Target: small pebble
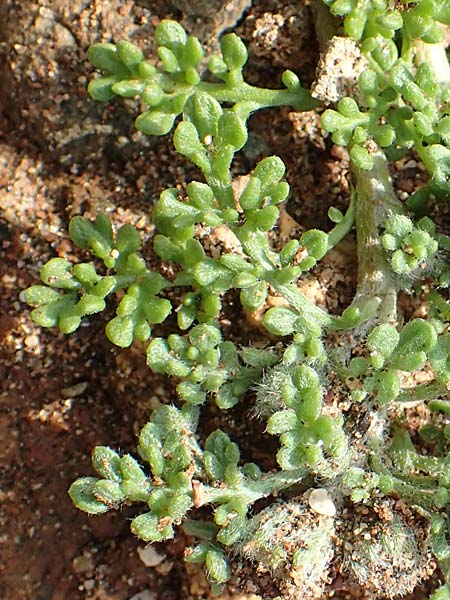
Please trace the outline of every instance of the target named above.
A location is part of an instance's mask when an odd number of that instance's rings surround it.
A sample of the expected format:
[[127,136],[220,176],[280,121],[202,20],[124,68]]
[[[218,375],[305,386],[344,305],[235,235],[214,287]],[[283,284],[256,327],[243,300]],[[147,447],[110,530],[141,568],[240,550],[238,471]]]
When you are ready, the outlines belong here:
[[73,569],[75,573],[79,574],[89,572],[94,569],[94,564],[90,555],[83,554],[83,555],[77,557],[73,559],[72,564]]
[[68,398],[78,396],[82,394],[86,389],[89,383],[85,382],[81,382],[74,385],[64,388],[61,389],[61,395],[66,398]]
[[145,547],[138,547],[137,550],[139,557],[146,567],[154,567],[158,565],[164,561],[166,557],[164,554],[159,554],[156,549],[153,545],[150,544]]
[[93,579],[89,579],[84,581],[83,585],[85,589],[85,590],[89,592],[93,590],[95,586],[95,580]]
[[334,503],[327,490],[323,488],[319,488],[311,491],[308,498],[308,502],[311,509],[317,513],[321,515],[328,516],[332,517],[336,515],[336,507]]
[[129,598],[129,600],[157,600],[156,596],[148,590],[146,589],[136,594]]

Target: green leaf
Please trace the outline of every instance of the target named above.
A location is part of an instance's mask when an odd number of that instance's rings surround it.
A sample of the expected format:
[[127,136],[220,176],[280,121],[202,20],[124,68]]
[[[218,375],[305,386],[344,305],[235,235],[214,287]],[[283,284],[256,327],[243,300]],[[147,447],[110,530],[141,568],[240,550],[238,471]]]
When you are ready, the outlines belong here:
[[169,503],[167,509],[167,513],[175,523],[180,523],[185,517],[187,512],[191,509],[193,505],[193,501],[191,495],[180,493],[182,494],[174,494]]
[[119,316],[115,316],[106,326],[106,334],[109,340],[114,344],[123,348],[129,347],[133,343],[134,333],[134,322],[132,318],[128,316],[123,317]]
[[163,474],[165,467],[165,460],[162,451],[162,444],[158,427],[157,427],[153,421],[146,424],[141,431],[139,437],[139,453],[150,465],[154,476],[159,477]]
[[139,464],[138,461],[128,454],[126,454],[120,458],[120,470],[123,480],[133,480],[137,482],[146,482],[147,480],[145,473]]
[[114,75],[96,78],[90,81],[88,85],[88,92],[91,97],[95,100],[102,102],[106,102],[112,99],[115,95],[111,87],[118,81],[118,76]]
[[178,22],[170,20],[162,20],[156,28],[155,36],[155,40],[158,45],[173,49],[179,48],[180,46],[184,46],[187,40],[187,36],[185,30]]
[[184,110],[185,115],[193,124],[198,133],[200,140],[204,141],[207,136],[216,136],[218,132],[218,122],[223,113],[221,104],[210,95],[206,93],[197,93],[192,95],[186,103]]
[[450,381],[450,336],[448,333],[438,336],[436,345],[434,347],[430,352],[429,359],[430,357],[430,363],[433,369],[437,374],[440,381],[446,382]]
[[240,300],[245,310],[254,311],[263,306],[265,302],[267,297],[268,291],[267,282],[262,281],[255,285],[248,288],[242,289],[240,295]]
[[239,117],[235,112],[227,111],[221,115],[218,121],[218,127],[217,144],[221,146],[228,145],[232,146],[237,151],[241,149],[246,144],[248,137],[247,127],[245,121]]
[[191,344],[197,348],[201,352],[205,352],[210,349],[216,347],[221,342],[222,338],[221,334],[218,328],[214,326],[203,324],[204,325],[199,325],[192,329],[188,336]]
[[189,36],[184,46],[184,50],[183,54],[180,58],[180,63],[184,71],[194,67],[200,63],[202,59],[204,54],[202,46],[197,37]]
[[101,446],[97,446],[94,450],[92,457],[92,464],[97,473],[103,478],[118,482],[122,481],[121,460],[118,454],[109,447]]
[[164,98],[164,92],[162,88],[158,85],[154,83],[147,85],[142,93],[141,97],[142,101],[150,107],[155,107],[161,104]]
[[245,273],[245,272],[235,276],[232,282],[233,287],[240,288],[248,288],[258,283],[258,281],[256,277],[250,273]]
[[144,56],[142,51],[139,47],[132,43],[126,40],[120,40],[117,45],[117,54],[120,60],[123,64],[129,68],[134,67],[143,61],[144,61]]
[[178,245],[171,240],[167,237],[159,234],[157,234],[154,239],[154,249],[157,254],[164,260],[171,260],[178,263],[182,262],[182,253]]
[[206,393],[202,390],[201,385],[187,381],[183,381],[178,384],[176,389],[179,396],[183,401],[189,404],[194,405],[199,405],[203,404],[206,400]]
[[[51,303],[39,306],[32,311],[30,316],[34,322],[43,327],[53,327],[61,324],[62,315],[66,315],[77,311],[74,307],[77,298],[76,294],[64,294],[61,299]],[[81,319],[75,315],[75,319],[72,323],[73,327],[72,331],[78,327],[81,321]]]
[[52,258],[41,268],[40,274],[41,280],[46,284],[52,287],[70,290],[79,288],[80,284],[73,278],[72,270],[73,266],[70,261],[60,258]]
[[318,375],[314,369],[306,365],[300,365],[293,370],[293,381],[300,393],[300,402],[295,409],[298,417],[308,423],[314,422],[320,415],[322,403],[322,392],[319,381]]
[[398,238],[402,239],[412,232],[414,228],[414,223],[410,218],[405,215],[393,215],[386,220],[385,227],[385,231],[390,234]]
[[207,552],[205,560],[205,565],[208,577],[215,582],[224,583],[231,577],[231,568],[223,552],[218,549],[212,549]]
[[170,132],[173,127],[174,121],[177,115],[176,114],[166,113],[155,110],[144,112],[139,115],[135,121],[136,128],[143,133],[149,135],[156,135],[158,136],[165,135]]
[[221,430],[217,430],[208,436],[205,445],[205,451],[203,459],[206,471],[209,477],[216,481],[224,481],[226,475],[226,471],[229,466],[236,468],[240,457],[238,446],[230,440],[228,436]]
[[220,43],[223,59],[226,65],[230,69],[235,69],[239,70],[243,67],[247,60],[248,56],[247,48],[240,38],[235,33],[225,34],[221,39]]
[[298,424],[297,416],[294,410],[290,409],[289,410],[285,410],[274,413],[269,419],[267,423],[267,429],[268,433],[275,435],[279,435],[288,431],[295,430]]
[[106,304],[104,300],[96,295],[92,294],[84,294],[81,298],[76,305],[76,307],[80,312],[83,316],[97,313],[103,311],[105,308]]
[[163,65],[164,70],[170,73],[176,73],[180,68],[178,61],[177,55],[168,48],[163,47],[165,46],[160,46],[158,49],[158,55]]
[[132,97],[140,95],[144,91],[145,87],[145,82],[135,79],[128,80],[122,80],[112,84],[111,89],[113,93],[126,98]]
[[398,375],[394,371],[390,370],[385,372],[380,373],[377,378],[378,381],[376,391],[377,392],[376,396],[377,400],[381,403],[385,403],[390,402],[396,399],[400,391],[400,381]]
[[[306,247],[309,255],[313,257],[316,261],[322,258],[326,253],[328,249],[328,235],[324,232],[320,230],[315,229],[311,229],[303,233],[300,239],[300,244]],[[300,262],[300,267],[302,264]]]
[[114,507],[120,505],[126,498],[126,496],[122,489],[120,482],[105,479],[97,480],[97,481],[93,488],[92,493],[99,501],[103,502],[109,506],[113,506]]
[[30,287],[25,290],[24,297],[26,303],[32,306],[37,306],[46,305],[54,302],[59,300],[61,296],[60,293],[53,289],[46,286],[36,285]]
[[362,170],[369,170],[373,168],[374,162],[373,158],[366,148],[358,145],[354,145],[350,150],[350,157],[357,167]]
[[302,451],[297,447],[292,448],[284,446],[277,452],[277,462],[281,468],[286,471],[297,469],[305,466],[305,458]]
[[259,179],[261,183],[261,188],[264,193],[267,188],[279,182],[283,177],[285,173],[285,166],[282,160],[276,156],[271,156],[263,159],[259,162],[253,172],[253,176]]
[[258,177],[251,177],[248,182],[241,194],[239,198],[239,203],[241,207],[244,211],[252,210],[258,207],[262,199],[261,188],[261,183]]
[[[184,558],[185,562],[190,563],[201,563],[205,562],[207,552],[214,546],[207,542],[203,542],[198,544],[193,548],[188,548],[185,554]],[[193,530],[191,534],[191,521],[182,526],[187,535],[193,535],[198,538],[199,536],[197,529],[197,522],[192,522],[193,526]],[[209,539],[213,539],[215,536],[215,529],[212,535]],[[208,534],[210,532],[207,530]]]
[[450,415],[450,401],[446,400],[434,399],[435,400],[431,400],[428,404],[428,408],[433,412],[442,412],[447,415]]
[[239,400],[239,396],[244,392],[237,393],[235,390],[235,386],[231,384],[223,384],[219,390],[216,396],[216,405],[222,410],[228,410],[233,407],[237,404]]
[[191,367],[188,362],[178,357],[172,353],[168,344],[163,338],[154,338],[150,343],[147,349],[147,364],[156,372],[164,373],[178,377],[187,377],[191,372]]
[[288,90],[292,92],[298,92],[301,88],[301,84],[299,78],[293,71],[289,70],[285,70],[282,74],[282,81]]
[[80,248],[91,249],[95,255],[102,259],[109,258],[112,247],[112,231],[110,223],[106,216],[98,215],[94,223],[83,217],[76,217],[72,218],[69,224],[69,233],[71,238]]
[[246,517],[239,514],[234,513],[232,517],[229,519],[229,523],[225,526],[218,532],[216,537],[217,541],[224,545],[229,546],[236,544],[243,536],[245,532],[245,527],[247,523]]
[[[190,204],[195,207],[201,210],[209,210],[214,208],[214,193],[212,189],[206,184],[194,181],[188,184],[186,189],[190,200]],[[196,136],[196,141],[198,138]]]
[[276,224],[278,220],[279,216],[279,210],[276,206],[270,205],[258,210],[254,217],[255,226],[262,231],[270,231]]
[[143,300],[144,304],[143,305],[146,317],[151,324],[158,324],[163,322],[168,316],[171,312],[172,308],[170,301],[166,299],[155,297],[151,297],[146,300]]
[[98,479],[93,477],[78,478],[70,487],[68,492],[71,499],[77,508],[89,514],[96,515],[106,513],[110,508],[108,505],[100,501],[94,496],[93,491],[95,485],[98,481]]
[[299,314],[287,308],[279,307],[275,307],[269,309],[265,314],[262,322],[264,326],[271,334],[283,336],[291,334],[295,331],[295,325]]
[[226,270],[218,260],[209,258],[207,258],[196,265],[194,271],[194,277],[198,284],[205,287],[210,287],[213,283],[222,278],[226,279],[228,284],[227,287],[231,286],[232,276],[227,269]]
[[99,69],[115,75],[122,76],[127,74],[128,70],[123,64],[118,54],[116,45],[109,43],[97,43],[90,46],[87,52],[88,58],[92,65]]
[[115,246],[120,253],[124,253],[128,254],[136,251],[140,249],[141,245],[141,239],[139,233],[136,228],[131,225],[126,224],[121,226],[117,233]]
[[411,359],[415,363],[424,362],[427,353],[435,346],[437,339],[436,331],[432,324],[422,319],[415,319],[410,321],[402,328],[398,345],[392,357],[394,367],[406,370],[410,370],[412,364],[410,365]]
[[173,538],[173,528],[171,523],[161,526],[158,517],[152,513],[148,512],[134,518],[131,523],[131,532],[141,539],[147,542],[155,542]]
[[378,326],[372,330],[367,339],[367,347],[372,352],[381,354],[385,358],[389,357],[395,349],[400,339],[400,336],[396,329],[390,325],[385,324]]

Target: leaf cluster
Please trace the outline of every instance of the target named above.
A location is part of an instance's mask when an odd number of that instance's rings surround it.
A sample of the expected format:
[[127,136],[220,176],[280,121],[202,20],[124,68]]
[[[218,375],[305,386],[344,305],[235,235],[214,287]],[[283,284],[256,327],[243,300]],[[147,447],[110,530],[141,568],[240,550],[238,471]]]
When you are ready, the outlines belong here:
[[427,267],[431,258],[436,255],[439,245],[438,241],[435,239],[436,227],[432,220],[427,217],[423,217],[416,223],[411,219],[405,215],[393,215],[386,220],[384,228],[384,233],[381,238],[382,245],[388,254],[390,266],[394,272],[400,275],[408,276],[412,274],[419,268],[423,270]]
[[89,61],[106,75],[91,80],[88,90],[93,99],[106,102],[117,95],[126,98],[135,97],[140,98],[146,109],[135,120],[136,128],[147,135],[165,135],[173,128],[175,119],[183,112],[186,102],[196,92],[206,92],[216,99],[232,103],[236,112],[246,116],[255,110],[272,105],[290,104],[297,110],[305,110],[313,107],[317,104],[301,85],[297,76],[291,71],[286,71],[283,77],[285,89],[271,91],[249,85],[244,80],[242,70],[247,60],[247,50],[245,45],[233,32],[220,38],[221,55],[209,57],[207,68],[214,81],[202,81],[204,51],[197,37],[187,35],[182,26],[175,21],[163,20],[156,29],[155,36],[159,61],[156,65],[145,59],[142,49],[126,40],[116,43],[98,43],[91,46],[88,52]]
[[443,41],[443,31],[439,23],[450,24],[450,14],[447,4],[441,0],[425,0],[413,3],[406,2],[404,10],[390,7],[387,0],[373,0],[369,2],[356,0],[338,0],[328,3],[332,13],[344,17],[344,28],[349,36],[361,41],[361,47],[368,62],[368,68],[361,74],[358,85],[363,101],[360,107],[352,97],[342,98],[335,109],[327,109],[322,116],[323,127],[332,134],[334,143],[349,146],[351,157],[357,167],[368,170],[372,167],[371,144],[384,148],[391,158],[398,158],[411,148],[415,149],[435,182],[445,181],[448,177],[450,151],[448,145],[448,84],[440,82],[439,66],[423,60],[414,65],[412,57],[420,51],[415,48],[419,39],[426,44],[435,44]]
[[343,27],[346,34],[353,39],[358,40],[365,38],[380,36],[381,38],[392,39],[398,30],[404,29],[410,39],[421,39],[428,43],[437,43],[443,41],[443,32],[438,23],[450,25],[450,10],[446,0],[420,0],[413,2],[406,0],[402,0],[395,6],[388,0],[323,0],[326,5],[330,7],[330,13],[336,16],[343,17]]
[[31,313],[32,319],[42,327],[57,327],[64,333],[71,333],[79,327],[83,317],[103,311],[106,307],[106,298],[115,293],[122,294],[114,318],[109,321],[106,327],[106,335],[111,342],[120,347],[128,347],[136,340],[143,343],[149,339],[153,325],[163,322],[172,310],[171,303],[159,295],[166,283],[161,275],[148,269],[144,259],[140,256],[141,240],[137,230],[130,225],[123,225],[114,237],[111,222],[105,214],[98,214],[93,223],[84,217],[75,217],[70,221],[69,231],[70,237],[77,246],[89,251],[103,262],[108,271],[106,275],[100,274],[93,262],[73,264],[62,258],[51,258],[41,269],[40,275],[44,285],[32,286],[25,291],[25,301],[36,308]]
[[285,408],[272,414],[267,422],[267,433],[280,436],[281,447],[277,455],[277,462],[283,470],[291,470],[306,466],[313,472],[322,476],[329,477],[345,467],[350,455],[347,437],[343,429],[342,421],[323,413],[323,393],[319,380],[319,376],[313,368],[305,365],[300,365],[293,369],[291,378],[282,387],[281,395]]
[[367,341],[368,357],[359,356],[351,359],[346,372],[348,385],[352,388],[352,396],[355,401],[362,401],[369,395],[379,403],[384,404],[396,400],[401,392],[401,382],[398,371],[413,372],[423,368],[428,359],[439,374],[442,372],[438,357],[443,352],[439,350],[437,331],[431,322],[421,319],[413,319],[404,326],[399,333],[393,325],[384,324],[377,326],[368,334]]

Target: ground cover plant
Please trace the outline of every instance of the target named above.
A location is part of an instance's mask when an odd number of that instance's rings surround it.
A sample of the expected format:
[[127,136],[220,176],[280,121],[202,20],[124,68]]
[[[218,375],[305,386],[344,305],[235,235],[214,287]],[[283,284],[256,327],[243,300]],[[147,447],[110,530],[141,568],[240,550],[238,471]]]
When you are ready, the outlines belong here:
[[[284,71],[281,90],[263,89],[247,84],[243,72],[248,52],[237,36],[228,33],[221,38],[221,55],[205,58],[200,42],[174,21],[162,21],[156,32],[159,60],[146,60],[138,47],[127,41],[91,46],[88,58],[104,74],[90,82],[89,91],[94,99],[105,102],[116,96],[140,98],[143,108],[135,127],[149,135],[165,135],[174,128],[174,148],[199,168],[204,180],[187,182],[184,190],[164,189],[153,211],[153,251],[170,270],[151,269],[142,254],[140,237],[134,227],[125,224],[116,233],[108,217],[100,213],[93,222],[77,216],[70,223],[70,236],[77,246],[93,255],[89,263],[53,258],[41,268],[42,285],[31,286],[24,294],[36,323],[71,334],[85,317],[105,310],[109,301],[118,300],[116,313],[105,328],[108,339],[120,348],[143,344],[150,369],[177,380],[178,405],[160,404],[141,431],[136,457],[99,446],[92,454],[96,475],[78,479],[69,490],[76,507],[97,515],[135,501],[144,508],[131,522],[131,531],[147,542],[165,541],[179,525],[194,539],[185,561],[203,563],[213,589],[219,593],[231,575],[236,556],[275,576],[281,598],[322,597],[332,568],[379,598],[406,594],[430,576],[437,560],[442,584],[433,594],[434,600],[450,598],[449,502],[450,468],[447,385],[450,380],[448,294],[450,237],[430,218],[429,201],[447,202],[450,165],[449,66],[445,52],[445,26],[450,25],[450,10],[444,1],[403,2],[340,0],[316,4],[316,16],[326,43],[316,82],[308,91],[293,71]],[[330,230],[310,229],[280,245],[273,237],[281,206],[289,197],[282,160],[270,155],[257,163],[238,194],[232,175],[233,156],[247,144],[249,116],[258,109],[289,105],[297,111],[322,110],[321,125],[337,145],[348,147],[353,187],[347,210],[329,209]],[[353,300],[340,315],[329,314],[301,291],[300,281],[355,228],[358,252],[358,286]],[[219,428],[202,440],[197,432],[206,404],[214,402],[221,411],[228,411],[254,397],[252,416],[264,421],[267,438],[278,438],[277,469],[263,472],[255,462],[243,462],[237,444]],[[238,347],[221,334],[220,317],[227,295],[237,289],[242,308],[267,330],[266,348]],[[429,180],[401,203],[394,193],[388,163],[414,151],[428,172]],[[342,45],[361,74],[354,81],[328,69],[328,60]],[[207,233],[220,226],[232,236],[234,249],[212,253],[205,243]],[[400,290],[426,301],[421,315],[406,319],[397,308]],[[429,423],[413,435],[405,425],[404,410],[420,404],[429,416]],[[335,387],[341,403],[329,405],[326,391]],[[174,330],[164,338],[157,333],[166,321]]]

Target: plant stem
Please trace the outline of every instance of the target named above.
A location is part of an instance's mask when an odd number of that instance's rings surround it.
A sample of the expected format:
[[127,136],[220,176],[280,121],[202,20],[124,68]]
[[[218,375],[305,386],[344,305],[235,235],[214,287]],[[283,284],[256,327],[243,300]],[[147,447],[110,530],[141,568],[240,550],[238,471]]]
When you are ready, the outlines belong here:
[[352,191],[350,202],[347,210],[342,221],[338,223],[332,228],[328,234],[328,248],[329,250],[338,244],[351,230],[355,222],[355,207],[356,203],[355,201],[356,195],[354,191]]
[[447,391],[445,386],[434,381],[432,382],[423,384],[419,384],[412,388],[404,389],[402,391],[399,395],[396,400],[400,402],[422,402],[436,399]]
[[226,487],[214,487],[205,485],[202,491],[202,506],[211,503],[223,503],[238,498],[250,506],[258,500],[299,483],[303,480],[307,473],[306,469],[299,469],[292,471],[282,471],[275,473],[267,474],[260,479],[256,481],[245,479],[239,487],[228,488]]
[[419,39],[418,39],[413,42],[413,48],[415,51],[415,58],[414,58],[416,65],[427,63],[433,68],[435,78],[439,84],[443,87],[450,83],[450,66],[447,57],[445,47],[443,43],[427,43]]
[[394,476],[392,474],[383,463],[380,457],[373,454],[370,460],[370,464],[374,472],[380,475],[387,475],[392,479],[393,489],[400,497],[406,497],[410,499],[412,503],[429,510],[435,510],[436,506],[434,502],[434,498],[436,493],[436,488],[426,489],[421,489],[414,485],[409,484]]
[[[320,102],[314,99],[308,90],[301,88],[295,91],[291,91],[287,89],[271,89],[261,88],[242,82],[239,86],[231,87],[224,83],[209,82],[201,81],[195,86],[195,92],[205,92],[211,95],[219,102],[240,103],[245,103],[248,108],[247,115],[256,110],[263,108],[282,106],[290,106],[299,111],[307,111],[320,106]],[[173,77],[162,73],[159,77],[153,77],[153,81],[162,87],[164,91],[168,93],[175,92],[194,92],[194,87],[184,83],[174,82]]]
[[327,312],[310,302],[300,290],[294,284],[276,285],[271,283],[272,288],[290,303],[292,307],[296,309],[304,318],[313,320],[323,327],[327,327],[331,326],[333,319]]
[[379,230],[389,215],[403,213],[402,205],[395,195],[393,188],[386,158],[382,151],[378,150],[373,154],[374,165],[369,171],[358,169],[354,164],[352,165],[356,183],[356,218],[358,265],[358,280],[357,291],[352,305],[361,309],[371,300],[378,299],[379,303],[378,317],[381,322],[391,322],[396,320],[397,289],[381,243]]

